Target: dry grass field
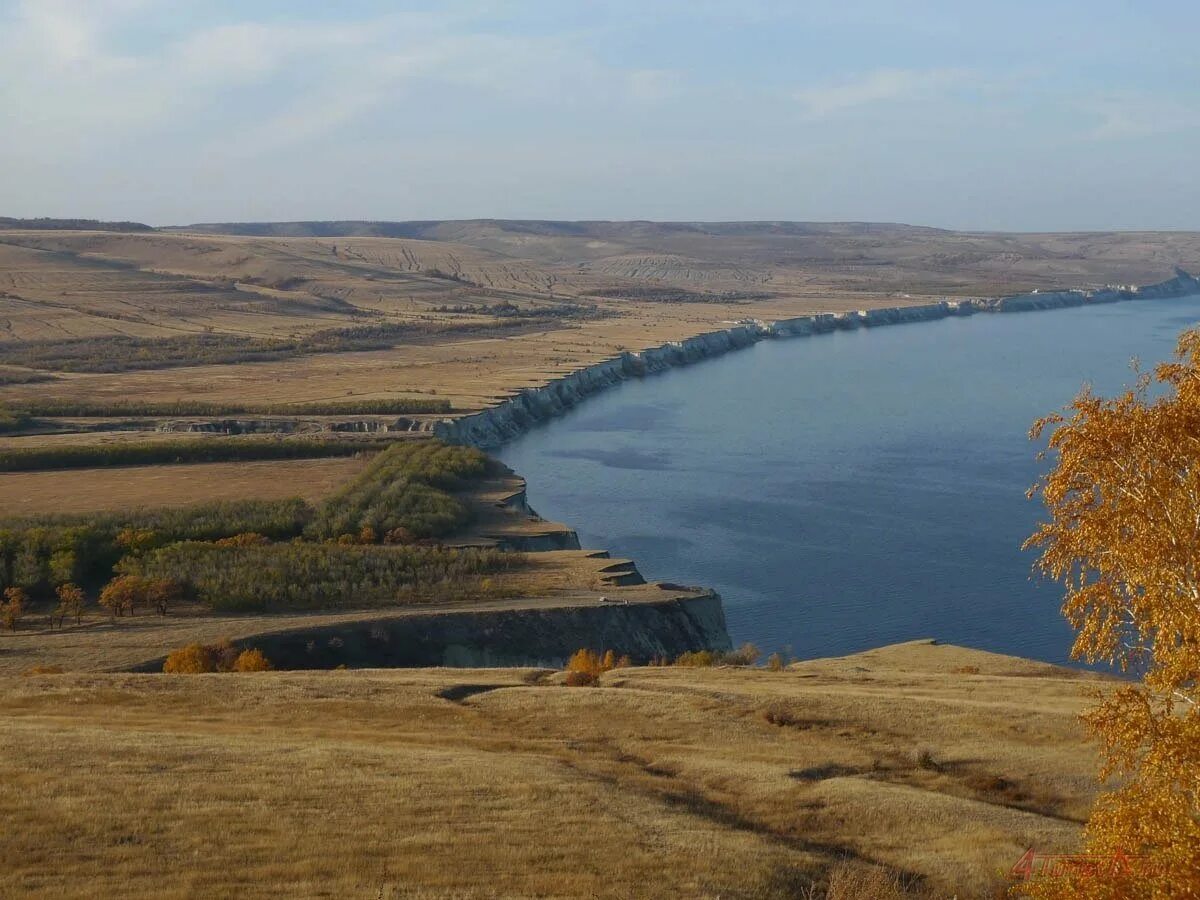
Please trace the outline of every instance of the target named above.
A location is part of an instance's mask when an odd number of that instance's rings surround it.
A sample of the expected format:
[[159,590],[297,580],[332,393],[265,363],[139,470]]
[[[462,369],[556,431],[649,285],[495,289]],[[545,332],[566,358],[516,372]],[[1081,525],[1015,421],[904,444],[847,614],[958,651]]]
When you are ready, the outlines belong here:
[[1200,268],[1200,235],[1185,233],[1016,235],[962,233],[889,225],[443,222],[382,225],[335,223],[335,228],[282,225],[214,228],[140,233],[4,231],[0,233],[0,343],[93,337],[289,339],[324,330],[387,325],[410,329],[389,348],[302,355],[264,361],[75,375],[63,381],[0,386],[0,402],[67,393],[74,398],[188,399],[216,402],[296,402],[438,396],[467,411],[625,349],[638,349],[717,328],[741,317],[782,318],[810,313],[917,303],[944,296],[992,295],[1036,288],[1096,286],[1111,282],[1147,282],[1169,277],[1175,264]]
[[845,658],[799,663],[780,673],[757,669],[629,669],[610,672],[600,688],[567,688],[555,673],[524,670],[378,670],[190,676],[78,674],[0,678],[5,777],[0,782],[0,895],[35,897],[516,897],[802,897],[836,868],[886,865],[920,896],[995,897],[1005,872],[1029,845],[1045,851],[1072,848],[1094,790],[1092,753],[1081,743],[1075,719],[1091,676],[970,650],[915,642]]
[[119,467],[120,468],[5,473],[0,479],[0,506],[7,515],[35,515],[50,510],[62,513],[82,513],[116,511],[145,507],[171,507],[216,500],[279,499],[297,496],[309,501],[319,501],[341,483],[359,473],[368,462],[367,456],[343,458]]
[[[769,670],[645,668],[610,671],[599,688],[567,688],[560,673],[524,670],[369,670],[189,676],[132,675],[127,670],[188,643],[463,608],[511,610],[595,605],[601,593],[640,603],[670,596],[656,585],[612,588],[604,570],[618,562],[575,551],[534,553],[482,596],[406,610],[223,616],[180,605],[168,618],[86,616],[82,625],[48,631],[41,608],[0,641],[0,813],[0,896],[63,897],[824,897],[828,879],[886,870],[877,886],[853,896],[894,897],[893,877],[918,897],[993,897],[1021,852],[1072,849],[1095,790],[1093,752],[1082,743],[1076,719],[1095,676],[927,642]],[[1200,235],[1188,233],[1019,235],[966,234],[890,225],[484,222],[203,226],[154,233],[0,230],[0,408],[39,398],[273,404],[438,398],[464,413],[617,353],[688,337],[729,323],[1059,287],[1150,282],[1170,277],[1174,265],[1200,270]],[[9,515],[103,511],[241,498],[323,497],[367,463],[352,458],[46,471],[0,474],[0,503]],[[466,545],[530,539],[563,530],[499,504],[522,487],[518,478],[498,474],[475,487],[473,527],[453,537]],[[96,432],[97,421],[63,419],[0,436],[0,448],[67,447],[168,439],[148,422]],[[64,668],[66,675],[21,675],[36,666]],[[66,352],[86,345],[84,366]]]

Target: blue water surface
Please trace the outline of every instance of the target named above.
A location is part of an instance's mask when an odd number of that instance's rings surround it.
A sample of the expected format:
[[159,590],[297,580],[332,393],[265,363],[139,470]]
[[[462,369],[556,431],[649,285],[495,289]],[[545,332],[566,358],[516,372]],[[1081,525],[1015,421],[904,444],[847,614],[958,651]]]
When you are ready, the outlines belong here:
[[993,314],[766,342],[713,360],[622,384],[504,447],[497,455],[528,479],[530,501],[543,516],[575,526],[584,545],[633,558],[646,578],[710,586],[721,592],[733,641],[753,641],[766,651],[787,648],[801,658],[848,653],[883,644],[926,637],[1055,662],[1067,662],[1072,633],[1059,614],[1061,590],[1031,576],[1032,556],[1019,548],[1043,512],[1024,492],[1038,475],[1037,448],[1026,436],[1032,420],[1067,404],[1085,381],[1109,394],[1132,382],[1131,357],[1147,366],[1170,357],[1178,332],[1200,321],[1200,297],[1012,314]]

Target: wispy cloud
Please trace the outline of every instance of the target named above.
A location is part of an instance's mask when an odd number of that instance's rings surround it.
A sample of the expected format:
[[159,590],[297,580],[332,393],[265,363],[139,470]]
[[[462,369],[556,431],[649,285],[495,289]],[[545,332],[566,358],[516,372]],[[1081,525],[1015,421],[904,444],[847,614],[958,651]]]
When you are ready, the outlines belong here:
[[806,116],[813,119],[820,119],[854,108],[888,102],[910,101],[929,96],[942,90],[962,84],[970,78],[970,73],[961,69],[879,69],[847,80],[795,90],[794,96]]
[[1105,94],[1085,100],[1082,105],[1083,110],[1097,120],[1097,124],[1086,133],[1086,137],[1095,141],[1120,141],[1165,135],[1200,128],[1200,108],[1195,104],[1185,104],[1172,98],[1127,92]]

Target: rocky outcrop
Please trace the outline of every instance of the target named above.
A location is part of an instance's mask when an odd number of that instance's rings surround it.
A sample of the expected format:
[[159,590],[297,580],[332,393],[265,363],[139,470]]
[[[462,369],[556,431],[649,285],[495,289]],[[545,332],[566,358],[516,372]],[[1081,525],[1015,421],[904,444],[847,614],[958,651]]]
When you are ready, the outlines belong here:
[[496,447],[524,433],[538,423],[562,414],[590,395],[633,377],[640,377],[729,352],[770,337],[801,337],[848,329],[921,322],[984,312],[1016,312],[1063,308],[1131,299],[1152,299],[1200,294],[1200,280],[1179,268],[1172,279],[1141,287],[1035,292],[1004,297],[948,300],[930,304],[812,315],[776,321],[743,320],[728,328],[636,352],[623,352],[620,356],[581,369],[538,388],[525,389],[482,412],[433,424],[433,432],[444,440],[486,448]]
[[[330,669],[338,667],[519,666],[561,667],[578,648],[611,649],[640,663],[702,649],[727,650],[731,648],[720,597],[711,591],[696,596],[670,599],[661,602],[615,603],[587,606],[414,615],[268,633],[240,638],[237,645],[260,648],[278,669]],[[161,671],[161,658],[139,665],[140,671]]]

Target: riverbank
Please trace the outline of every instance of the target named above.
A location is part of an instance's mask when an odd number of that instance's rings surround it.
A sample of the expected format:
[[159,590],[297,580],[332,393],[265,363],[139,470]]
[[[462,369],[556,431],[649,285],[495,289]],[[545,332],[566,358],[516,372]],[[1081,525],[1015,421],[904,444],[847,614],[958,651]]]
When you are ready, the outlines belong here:
[[929,304],[810,315],[773,321],[749,319],[732,323],[730,327],[635,352],[622,352],[619,356],[574,371],[539,387],[526,389],[481,412],[434,423],[431,430],[441,439],[489,450],[510,441],[544,421],[562,415],[589,396],[627,380],[687,365],[750,346],[769,338],[806,337],[847,330],[940,320],[952,316],[1046,310],[1128,301],[1180,297],[1200,293],[1200,280],[1179,268],[1173,278],[1147,285],[1091,291],[1073,290],[1025,293],[1003,297],[947,300]]

